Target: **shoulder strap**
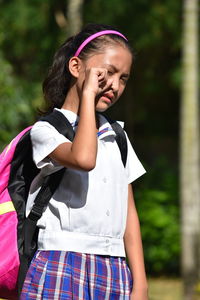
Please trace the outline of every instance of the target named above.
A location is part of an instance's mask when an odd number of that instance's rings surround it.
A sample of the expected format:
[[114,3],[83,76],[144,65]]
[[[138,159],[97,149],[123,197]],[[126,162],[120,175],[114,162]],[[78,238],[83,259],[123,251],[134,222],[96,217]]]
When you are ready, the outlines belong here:
[[[34,204],[25,222],[24,230],[25,240],[26,242],[24,252],[29,256],[33,250],[33,245],[31,245],[32,241],[33,234],[34,234],[37,222],[42,215],[44,207],[48,204],[52,196],[56,190],[58,186],[61,181],[64,174],[65,168],[62,169],[49,175],[45,177],[41,188],[35,199]],[[53,126],[62,134],[72,141],[74,137],[74,132],[72,126],[65,116],[61,112],[54,110],[52,113],[40,119],[42,121],[47,121]]]
[[[36,230],[37,226],[37,222],[42,215],[44,207],[46,207],[61,181],[65,171],[65,168],[64,168],[52,174],[45,177],[41,188],[35,199],[34,204],[28,216],[25,220],[23,228],[23,236],[20,240],[19,246],[20,262],[20,267],[18,279],[18,290],[20,294],[27,270],[31,260],[37,248],[37,238],[38,230]],[[53,126],[62,134],[72,141],[75,135],[72,127],[70,123],[67,119],[61,112],[55,110],[50,114],[43,117],[39,120],[49,122]]]
[[113,130],[116,134],[116,141],[118,145],[121,155],[122,160],[124,167],[126,166],[127,158],[128,147],[127,144],[127,139],[125,133],[123,129],[120,125],[120,124],[115,121],[111,120],[110,118],[104,115],[104,116],[110,124]]
[[53,112],[48,115],[45,116],[40,119],[40,121],[46,121],[48,122],[58,130],[58,132],[62,134],[70,140],[72,141],[74,137],[75,134],[71,124],[70,123],[66,117],[60,111],[56,110],[53,111]]
[[[64,173],[65,168],[62,168],[62,169],[48,176],[46,176],[43,184],[34,202],[33,208],[32,209],[29,215],[29,218],[37,221],[42,215],[43,210],[44,208],[48,203],[51,197],[57,188],[61,180]],[[40,120],[42,121],[46,121],[48,122],[58,130],[58,132],[62,134],[70,140],[72,141],[74,137],[75,134],[71,124],[70,123],[66,117],[60,112],[56,110],[53,111],[53,112],[48,115],[41,118]]]

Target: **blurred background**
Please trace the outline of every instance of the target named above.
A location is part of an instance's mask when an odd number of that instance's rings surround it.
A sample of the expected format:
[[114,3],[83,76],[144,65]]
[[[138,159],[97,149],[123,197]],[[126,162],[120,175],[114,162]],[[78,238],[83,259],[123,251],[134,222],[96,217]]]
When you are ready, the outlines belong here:
[[[200,194],[198,190],[199,183],[198,112],[198,19],[199,13],[198,0],[81,0],[0,0],[0,152],[20,130],[34,123],[38,116],[37,111],[43,100],[41,86],[55,51],[66,38],[80,30],[82,26],[88,23],[105,23],[116,27],[127,36],[134,49],[135,57],[133,72],[124,95],[109,113],[112,118],[125,121],[125,127],[136,152],[148,172],[133,184],[138,212],[140,218],[146,267],[149,280],[150,300],[200,299],[199,273],[199,220]],[[191,258],[185,267],[186,257]],[[197,187],[191,187],[195,181]],[[188,50],[188,45],[194,47]],[[185,155],[185,149],[189,149]],[[189,174],[186,178],[183,174]],[[195,219],[194,228],[192,223]],[[191,166],[193,171],[189,171]]]

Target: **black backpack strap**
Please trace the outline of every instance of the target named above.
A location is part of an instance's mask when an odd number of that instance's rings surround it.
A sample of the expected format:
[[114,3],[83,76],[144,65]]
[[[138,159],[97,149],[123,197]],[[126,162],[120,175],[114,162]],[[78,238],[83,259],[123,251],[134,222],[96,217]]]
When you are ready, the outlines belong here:
[[[37,221],[41,218],[43,211],[44,208],[46,207],[61,181],[64,174],[65,168],[62,168],[62,169],[49,175],[44,178],[44,181],[39,192],[36,197],[34,201],[34,204],[29,214],[27,219],[32,220],[31,224],[35,223],[36,226]],[[60,112],[56,110],[53,111],[53,112],[48,115],[41,118],[40,120],[42,121],[46,121],[48,122],[58,130],[58,132],[62,134],[70,140],[72,141],[73,139],[75,134],[71,124],[70,123],[66,117]],[[27,248],[27,252],[29,251]]]
[[108,117],[104,115],[104,116],[110,124],[112,128],[116,135],[116,141],[120,150],[122,162],[123,162],[124,167],[126,166],[127,158],[128,148],[127,143],[127,139],[125,133],[123,129],[120,125],[120,124],[115,121],[112,120]]
[[37,222],[42,215],[44,207],[46,207],[59,184],[64,174],[65,168],[62,169],[50,175],[45,177],[41,188],[36,198],[33,206],[27,218],[25,219],[23,229],[23,244],[21,245],[21,249],[19,249],[20,259],[20,267],[18,277],[18,294],[20,295],[27,272],[31,261],[37,249],[37,244],[38,234],[39,230],[37,226]]
[[52,196],[56,190],[58,186],[61,181],[64,174],[65,168],[62,169],[50,175],[45,177],[41,188],[35,199],[34,204],[28,216],[25,220],[23,230],[23,238],[24,242],[21,249],[19,249],[20,257],[20,268],[18,278],[18,294],[20,295],[25,278],[31,261],[37,249],[38,230],[37,223],[41,216],[42,216],[43,210],[48,204]]
[[68,120],[60,111],[56,110],[55,110],[51,113],[41,118],[40,121],[45,121],[49,122],[52,126],[56,128],[58,132],[62,134],[70,140],[72,141],[74,137],[75,133],[70,122]]
[[28,216],[25,221],[24,232],[25,243],[24,244],[24,252],[27,256],[31,256],[34,248],[35,247],[33,238],[37,223],[37,222],[41,217],[43,213],[43,209],[47,206],[52,196],[56,190],[58,186],[61,181],[64,174],[65,168],[62,168],[62,169],[50,175],[45,177],[41,188],[35,199],[34,204]]
[[[62,168],[62,169],[47,176],[45,178],[41,188],[34,202],[34,204],[28,218],[37,222],[42,215],[43,210],[44,208],[48,203],[58,186],[61,180],[65,170],[65,168]],[[56,110],[55,109],[52,113],[40,119],[42,121],[46,121],[48,122],[58,130],[58,132],[62,134],[67,138],[72,141],[74,137],[75,134],[71,124],[70,123],[66,117],[60,112]]]
[[[20,256],[20,269],[18,279],[18,290],[20,294],[27,271],[32,258],[34,254],[37,249],[37,234],[38,236],[37,222],[42,215],[44,209],[48,204],[52,196],[56,190],[61,181],[65,171],[65,168],[62,169],[47,176],[44,179],[42,186],[35,199],[34,204],[28,216],[25,220],[23,229],[24,237],[24,242],[19,250]],[[58,132],[62,134],[70,140],[72,141],[75,134],[71,124],[67,119],[60,111],[54,110],[52,113],[40,119],[42,121],[47,121],[58,130]]]

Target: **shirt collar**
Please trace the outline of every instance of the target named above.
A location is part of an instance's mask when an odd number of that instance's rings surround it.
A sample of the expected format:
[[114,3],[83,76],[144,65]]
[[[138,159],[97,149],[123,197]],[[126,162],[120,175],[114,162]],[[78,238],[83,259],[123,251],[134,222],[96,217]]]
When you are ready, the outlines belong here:
[[[98,114],[99,118],[99,128],[98,135],[99,139],[102,139],[108,136],[112,136],[115,137],[116,135],[112,128],[111,124],[108,121],[102,114]],[[122,122],[118,122],[122,127],[122,128],[124,127],[124,123]]]
[[64,115],[68,120],[71,124],[74,129],[77,125],[79,120],[79,116],[75,113],[69,110],[68,110],[61,108],[62,109],[55,108],[55,110],[57,110],[63,113]]
[[[111,124],[108,121],[102,114],[98,113],[99,123],[99,130],[97,134],[99,139],[102,139],[108,136],[112,136],[115,137],[116,135],[112,128]],[[64,109],[60,108],[62,109],[54,108],[57,110],[63,113],[64,115],[68,120],[71,124],[74,129],[75,129],[77,125],[79,120],[79,116],[75,113],[69,110]],[[125,123],[117,121],[122,127],[123,128]]]

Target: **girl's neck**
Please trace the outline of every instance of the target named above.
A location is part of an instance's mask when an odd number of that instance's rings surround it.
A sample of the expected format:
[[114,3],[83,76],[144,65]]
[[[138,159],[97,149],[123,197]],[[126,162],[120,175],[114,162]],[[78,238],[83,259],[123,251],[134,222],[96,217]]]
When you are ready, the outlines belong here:
[[64,102],[62,108],[65,109],[69,110],[77,114],[78,116],[79,114],[79,104],[80,102],[78,94],[76,88],[75,90],[75,86],[74,86],[70,88],[68,92]]

